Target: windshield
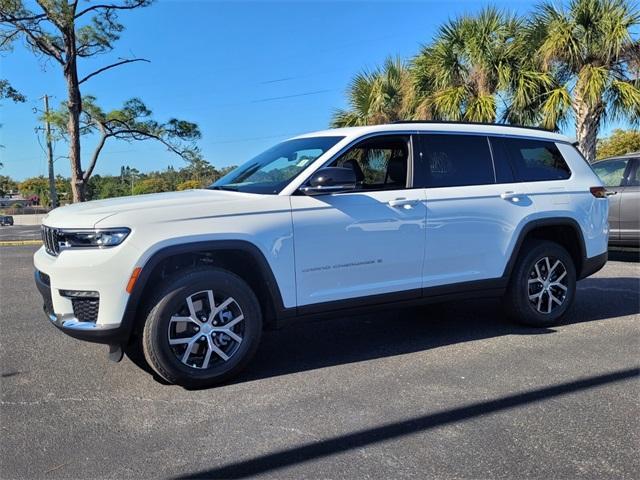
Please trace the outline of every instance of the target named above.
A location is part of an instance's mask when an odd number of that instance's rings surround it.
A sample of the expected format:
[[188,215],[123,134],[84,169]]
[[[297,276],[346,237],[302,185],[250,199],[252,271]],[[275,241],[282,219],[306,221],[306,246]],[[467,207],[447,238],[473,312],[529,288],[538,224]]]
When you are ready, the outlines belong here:
[[209,189],[229,190],[252,193],[271,194],[277,194],[318,157],[323,154],[344,137],[332,136],[323,136],[294,139],[280,143],[260,154],[251,160],[238,167],[211,185]]

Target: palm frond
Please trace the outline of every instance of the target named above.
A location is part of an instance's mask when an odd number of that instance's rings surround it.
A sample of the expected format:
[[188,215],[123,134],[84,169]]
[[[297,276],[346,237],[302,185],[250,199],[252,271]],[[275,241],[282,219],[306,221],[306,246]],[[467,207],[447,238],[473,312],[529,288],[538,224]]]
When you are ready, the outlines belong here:
[[566,120],[571,111],[572,101],[571,96],[567,89],[561,86],[548,92],[540,106],[540,126],[547,129],[553,130],[557,130]]
[[481,95],[471,99],[467,105],[464,117],[465,120],[473,122],[479,122],[492,123],[496,121],[496,101],[494,95]]
[[611,84],[607,99],[610,105],[609,114],[609,119],[616,120],[626,119],[636,126],[640,126],[640,81],[633,82],[627,81],[613,80]]
[[587,64],[578,73],[577,80],[575,88],[576,94],[580,101],[585,102],[587,106],[594,107],[601,103],[608,86],[610,73],[609,69],[603,66]]
[[439,90],[431,96],[431,102],[436,118],[440,120],[455,121],[460,121],[464,119],[465,102],[467,98],[467,89],[463,86],[455,86],[453,87]]

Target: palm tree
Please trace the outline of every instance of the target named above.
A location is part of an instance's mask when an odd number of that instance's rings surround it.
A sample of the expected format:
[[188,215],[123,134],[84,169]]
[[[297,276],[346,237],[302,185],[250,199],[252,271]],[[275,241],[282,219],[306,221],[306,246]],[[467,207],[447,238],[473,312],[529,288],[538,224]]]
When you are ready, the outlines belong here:
[[364,71],[356,75],[351,82],[347,91],[349,110],[338,109],[334,112],[331,124],[336,127],[360,126],[386,123],[411,118],[412,92],[412,81],[409,69],[405,62],[399,58],[388,57],[383,65],[372,71]]
[[555,129],[572,119],[575,119],[576,135],[579,148],[588,161],[595,161],[597,136],[600,127],[609,120],[628,119],[632,122],[640,123],[640,42],[632,37],[632,29],[640,23],[640,12],[625,0],[572,0],[566,10],[548,2],[539,7],[526,27],[523,44],[529,51],[529,65],[513,77],[513,94],[507,116],[513,121],[537,123],[546,128]]
[[506,91],[517,63],[515,39],[522,22],[515,17],[505,14],[494,8],[486,8],[476,16],[464,16],[450,21],[441,27],[432,44],[425,46],[413,61],[412,69],[416,84],[416,90],[419,100],[416,107],[417,115],[444,120],[486,122],[496,122],[498,115],[497,97]]

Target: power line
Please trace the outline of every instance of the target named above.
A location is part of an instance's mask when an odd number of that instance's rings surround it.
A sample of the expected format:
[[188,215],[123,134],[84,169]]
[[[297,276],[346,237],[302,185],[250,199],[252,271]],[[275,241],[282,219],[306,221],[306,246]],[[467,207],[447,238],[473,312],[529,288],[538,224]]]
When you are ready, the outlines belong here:
[[320,90],[301,93],[282,96],[270,97],[254,100],[250,103],[261,103],[280,100],[299,97],[314,95],[330,92],[330,89],[323,89],[325,90]]

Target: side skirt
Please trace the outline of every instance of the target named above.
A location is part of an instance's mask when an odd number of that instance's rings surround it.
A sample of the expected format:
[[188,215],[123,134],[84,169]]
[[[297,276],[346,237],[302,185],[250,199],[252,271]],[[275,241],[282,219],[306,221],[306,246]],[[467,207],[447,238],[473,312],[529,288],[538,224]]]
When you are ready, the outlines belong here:
[[443,286],[431,287],[407,291],[347,299],[343,300],[313,304],[287,309],[290,316],[285,318],[281,317],[277,322],[277,328],[308,321],[327,319],[340,316],[365,314],[385,310],[458,300],[481,298],[491,298],[500,297],[506,292],[507,280],[503,278],[496,279],[467,282]]

